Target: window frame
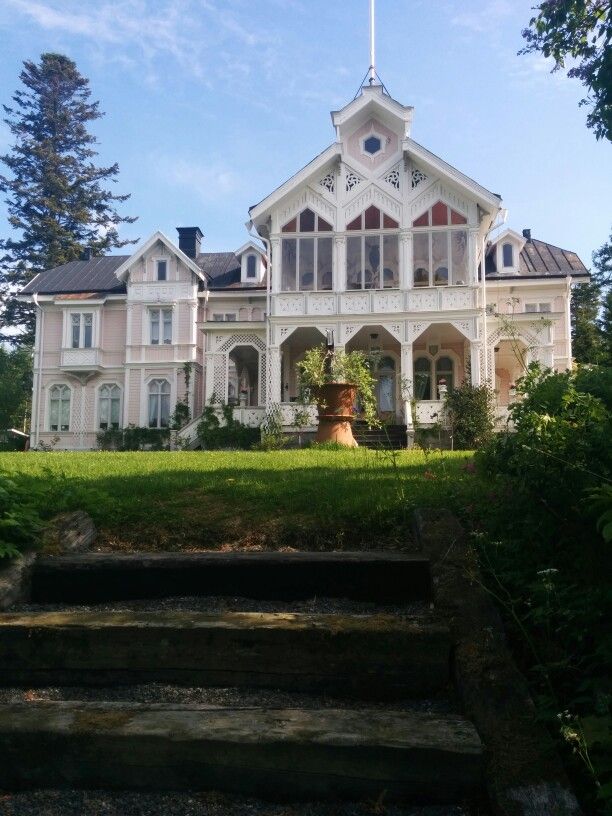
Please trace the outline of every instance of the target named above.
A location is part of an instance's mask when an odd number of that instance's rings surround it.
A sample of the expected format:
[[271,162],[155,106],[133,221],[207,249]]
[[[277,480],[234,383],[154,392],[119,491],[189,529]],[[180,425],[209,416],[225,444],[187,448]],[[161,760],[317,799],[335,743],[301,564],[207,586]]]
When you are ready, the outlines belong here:
[[[154,261],[155,277],[155,281],[160,282],[167,282],[169,279],[169,262],[167,258],[155,258]],[[160,279],[159,272],[161,263],[164,265],[164,277]]]
[[[123,390],[120,384],[115,382],[101,383],[97,390],[96,411],[97,409],[96,420],[96,430],[99,432],[109,430],[120,430],[123,426],[122,415],[123,417]],[[116,428],[110,427],[102,428],[101,421],[101,401],[106,398],[109,402],[109,407],[108,411],[109,421],[108,425],[112,427],[112,401],[117,398],[119,405],[118,413],[119,417]],[[118,389],[118,398],[111,395],[107,397],[102,397],[102,390],[107,389]]]
[[[172,414],[172,384],[168,377],[162,376],[154,376],[148,380],[146,387],[145,418],[145,426],[151,429],[157,429],[161,430],[170,428],[170,422]],[[156,424],[152,425],[150,420],[151,414],[151,398],[155,397],[157,402],[156,411]],[[167,396],[167,424],[161,424],[163,403],[162,399]],[[158,391],[152,394],[152,386],[156,383],[160,384]],[[161,390],[165,382],[168,387],[167,393]]]
[[[334,233],[333,224],[310,207],[305,207],[281,227],[281,234],[279,251],[280,259],[279,292],[285,293],[296,292],[330,292],[334,290],[334,273],[335,269],[334,250]],[[312,285],[307,288],[303,288],[300,268],[302,243],[309,240],[313,240],[312,259],[313,276]],[[295,241],[295,257],[294,261],[295,271],[295,288],[284,288],[285,271],[284,266],[284,245],[285,241]],[[321,276],[319,267],[320,241],[329,241],[330,271],[329,286],[321,287]],[[314,230],[301,230],[301,215],[309,210],[314,216]],[[319,220],[332,228],[328,230],[319,228]],[[296,231],[291,231],[286,228],[295,220],[296,224]]]
[[[432,397],[432,393],[438,395],[438,377],[447,376],[451,376],[452,380],[450,386],[451,389],[457,385],[457,374],[458,360],[455,354],[452,350],[440,348],[436,354],[432,355],[426,350],[419,350],[414,354],[412,368],[413,381],[416,386],[416,373],[415,368],[416,364],[419,359],[426,359],[429,363],[429,399],[415,397],[417,401],[434,402],[441,402],[438,396]],[[438,362],[445,358],[449,359],[451,363],[451,372],[445,371],[438,372]],[[446,384],[449,387],[448,381]]]
[[[69,433],[71,425],[72,395],[72,389],[67,383],[53,383],[48,387],[47,408],[48,413],[46,426],[51,433]],[[56,429],[52,427],[52,402],[54,402],[53,393],[56,389],[60,389],[68,394],[67,401],[60,396],[58,400],[58,420]],[[68,424],[64,427],[61,422],[62,406],[67,402],[68,406]]]
[[[505,241],[501,246],[501,251],[502,269],[513,269],[515,266],[514,258],[515,256],[515,248],[513,242]],[[506,263],[506,249],[509,249],[510,253],[510,263]]]
[[[257,257],[255,253],[248,253],[246,260],[246,268],[245,277],[248,279],[257,279]],[[251,261],[252,263],[252,269],[251,266]]]
[[[552,305],[552,301],[525,301],[524,306],[524,314],[549,314],[553,312]],[[527,308],[534,305],[535,309],[529,309]]]
[[[401,288],[401,274],[400,223],[381,208],[375,205],[371,205],[363,210],[360,214],[351,220],[348,224],[353,224],[357,219],[361,219],[360,229],[345,229],[346,243],[346,250],[344,276],[344,290],[348,292],[363,291],[397,290]],[[379,259],[378,270],[378,286],[368,285],[365,279],[366,263],[366,240],[376,238],[378,242]],[[349,287],[348,248],[350,239],[360,239],[361,270],[360,275],[360,286]],[[386,286],[384,277],[385,265],[385,240],[388,236],[396,239],[397,277],[396,282],[391,285]],[[380,216],[379,227],[366,228],[366,212],[372,208],[378,209]],[[393,220],[398,226],[388,227],[384,226],[385,218]]]
[[[72,309],[67,312],[66,329],[66,338],[65,347],[69,349],[89,349],[97,347],[97,310],[91,309],[78,310]],[[87,326],[85,320],[88,316],[91,318],[90,331],[90,344],[85,344]],[[78,316],[78,344],[74,345],[74,329],[76,328],[74,320]]]
[[[175,333],[174,318],[174,308],[167,305],[165,306],[148,306],[148,345],[159,347],[173,345]],[[163,312],[170,312],[170,336],[169,340],[164,339],[164,328],[168,322],[164,318]],[[154,321],[153,316],[156,312],[158,316],[158,339],[154,342],[153,335],[153,327]]]

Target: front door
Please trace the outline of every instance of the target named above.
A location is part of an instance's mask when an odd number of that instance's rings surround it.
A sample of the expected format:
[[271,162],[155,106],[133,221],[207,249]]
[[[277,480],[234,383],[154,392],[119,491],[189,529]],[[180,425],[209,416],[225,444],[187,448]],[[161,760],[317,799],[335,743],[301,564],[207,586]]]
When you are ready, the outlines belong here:
[[390,419],[395,416],[396,408],[396,382],[395,361],[390,357],[383,357],[379,364],[377,374],[377,398],[379,415],[383,418]]

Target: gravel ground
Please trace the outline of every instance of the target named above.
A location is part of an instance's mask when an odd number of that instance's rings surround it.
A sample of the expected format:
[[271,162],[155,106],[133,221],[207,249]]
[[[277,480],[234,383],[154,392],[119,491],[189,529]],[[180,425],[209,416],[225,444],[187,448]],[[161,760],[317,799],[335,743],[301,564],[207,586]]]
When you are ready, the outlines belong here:
[[222,795],[217,793],[186,793],[146,794],[123,792],[87,791],[41,791],[12,794],[0,794],[0,813],[4,816],[469,816],[470,811],[458,806],[405,808],[381,805],[377,803],[365,804],[310,803],[286,805],[273,804],[254,799]]
[[82,605],[50,604],[17,604],[5,611],[12,612],[79,611],[89,612],[100,611],[138,611],[142,612],[185,611],[194,611],[215,613],[230,612],[293,612],[315,614],[344,614],[351,615],[390,614],[405,618],[432,616],[429,605],[421,602],[402,605],[386,605],[333,598],[314,598],[303,601],[268,601],[222,596],[196,596],[153,599],[114,601],[102,604]]
[[308,709],[333,708],[385,711],[411,711],[440,714],[459,713],[456,702],[446,696],[430,699],[410,699],[392,702],[360,701],[276,690],[227,688],[183,687],[156,683],[124,686],[82,687],[69,686],[28,689],[12,687],[0,688],[0,704],[53,701],[116,702],[196,704],[223,707],[303,708]]

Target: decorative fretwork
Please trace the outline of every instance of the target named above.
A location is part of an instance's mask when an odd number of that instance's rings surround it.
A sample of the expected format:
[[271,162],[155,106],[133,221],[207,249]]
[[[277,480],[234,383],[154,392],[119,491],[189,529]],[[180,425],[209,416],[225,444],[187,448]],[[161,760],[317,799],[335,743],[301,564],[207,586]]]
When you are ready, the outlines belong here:
[[399,191],[400,189],[400,171],[399,166],[397,166],[389,171],[384,177],[385,182],[386,182],[394,188]]
[[350,192],[358,186],[362,182],[362,178],[358,174],[351,170],[347,169],[345,181],[345,186],[346,192]]
[[335,192],[335,172],[330,171],[319,181],[319,185],[328,191],[332,196]]
[[417,168],[413,168],[411,174],[411,185],[412,189],[417,188],[422,182],[426,181],[428,177],[424,172]]

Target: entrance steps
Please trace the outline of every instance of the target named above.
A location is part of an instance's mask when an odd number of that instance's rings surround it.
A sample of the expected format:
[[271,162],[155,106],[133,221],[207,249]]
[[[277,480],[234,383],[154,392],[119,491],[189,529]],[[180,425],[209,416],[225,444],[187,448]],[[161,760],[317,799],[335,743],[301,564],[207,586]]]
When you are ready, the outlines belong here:
[[371,448],[399,450],[407,448],[407,426],[398,424],[388,425],[384,425],[379,428],[369,428],[365,422],[356,421],[353,426],[353,435],[359,446]]
[[[480,793],[483,748],[471,723],[455,711],[450,680],[451,643],[448,629],[431,610],[431,578],[427,559],[408,553],[233,553],[82,555],[40,558],[33,572],[33,602],[0,615],[0,698],[8,701],[0,706],[0,789],[76,788],[118,790],[215,790],[276,800],[380,800],[410,804],[463,802]],[[201,611],[212,595],[251,598],[249,611]],[[328,598],[327,613],[295,612],[312,595]],[[165,690],[157,699],[128,693],[139,684],[151,684]],[[446,709],[420,703],[426,698],[449,699]],[[227,705],[201,704],[215,698],[200,693],[208,687]],[[41,703],[37,687],[56,699]],[[117,700],[119,684],[129,691]]]

